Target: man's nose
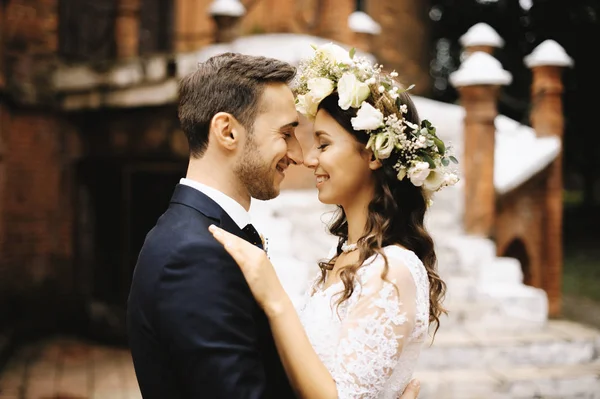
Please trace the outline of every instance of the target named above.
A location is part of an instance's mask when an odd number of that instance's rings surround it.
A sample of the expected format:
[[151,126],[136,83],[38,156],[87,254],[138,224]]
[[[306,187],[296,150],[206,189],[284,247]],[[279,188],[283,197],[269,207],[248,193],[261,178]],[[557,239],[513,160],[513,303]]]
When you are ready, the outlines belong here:
[[288,142],[288,150],[287,155],[290,160],[296,165],[303,165],[303,154],[302,149],[299,142],[297,138],[293,135]]
[[314,148],[311,148],[310,150],[306,152],[304,160],[304,165],[309,168],[316,168],[317,162],[317,158],[315,154]]

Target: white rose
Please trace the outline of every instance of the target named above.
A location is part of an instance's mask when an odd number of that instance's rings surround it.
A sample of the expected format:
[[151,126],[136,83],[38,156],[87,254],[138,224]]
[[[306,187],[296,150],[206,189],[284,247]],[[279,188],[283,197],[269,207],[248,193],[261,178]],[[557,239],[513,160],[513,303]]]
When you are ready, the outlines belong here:
[[329,60],[333,64],[342,64],[351,65],[352,61],[348,51],[341,47],[332,43],[328,43],[321,46],[316,49],[316,54],[322,55],[325,59]]
[[424,182],[428,176],[430,172],[429,165],[427,162],[418,162],[408,170],[408,175],[413,185],[418,186],[422,186]]
[[375,130],[382,126],[384,117],[382,113],[377,109],[367,102],[363,102],[361,107],[358,111],[356,117],[352,118],[351,121],[352,125],[355,130]]
[[334,83],[330,79],[324,78],[313,78],[308,80],[307,85],[310,91],[310,94],[314,101],[319,103],[326,97],[332,93],[334,89]]
[[423,183],[424,188],[431,191],[435,191],[439,190],[444,182],[445,177],[444,173],[440,173],[439,171],[435,170],[431,170],[429,174]]
[[377,159],[383,160],[389,158],[395,147],[395,140],[394,135],[387,132],[383,132],[376,135],[372,149]]
[[338,83],[338,88],[339,99],[338,104],[342,110],[346,110],[350,107],[357,108],[362,104],[362,102],[368,98],[370,94],[369,86],[365,83],[358,80],[354,74],[350,73],[344,73]]
[[305,95],[298,95],[296,101],[296,110],[300,113],[306,116],[311,119],[315,117],[318,109],[319,102],[316,102],[310,92]]

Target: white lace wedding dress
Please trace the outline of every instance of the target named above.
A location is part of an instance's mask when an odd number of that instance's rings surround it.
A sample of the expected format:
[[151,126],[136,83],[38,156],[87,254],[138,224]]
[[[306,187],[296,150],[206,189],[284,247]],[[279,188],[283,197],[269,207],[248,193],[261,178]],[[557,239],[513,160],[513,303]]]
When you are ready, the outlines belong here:
[[369,258],[356,274],[355,290],[351,297],[336,309],[337,294],[343,290],[343,283],[339,282],[324,289],[316,280],[306,294],[298,309],[301,320],[310,341],[319,356],[337,383],[338,399],[374,398],[398,398],[410,380],[419,357],[421,348],[428,335],[429,301],[429,284],[426,271],[422,263],[413,252],[396,246],[384,247],[389,266],[387,282],[381,279],[384,263],[382,256]]

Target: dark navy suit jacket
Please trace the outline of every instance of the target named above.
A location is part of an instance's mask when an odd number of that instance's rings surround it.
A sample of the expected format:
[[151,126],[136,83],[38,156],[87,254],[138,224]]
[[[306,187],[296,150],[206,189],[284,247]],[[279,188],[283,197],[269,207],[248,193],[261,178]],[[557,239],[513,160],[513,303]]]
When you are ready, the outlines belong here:
[[244,399],[275,398],[280,399],[295,398],[277,353],[267,318],[254,299],[241,271],[234,261],[208,231],[209,224],[213,224],[246,239],[243,232],[220,206],[198,190],[179,184],[176,188],[169,207],[146,237],[136,265],[128,301],[127,318],[128,336],[137,378],[144,399],[181,399],[211,398]]

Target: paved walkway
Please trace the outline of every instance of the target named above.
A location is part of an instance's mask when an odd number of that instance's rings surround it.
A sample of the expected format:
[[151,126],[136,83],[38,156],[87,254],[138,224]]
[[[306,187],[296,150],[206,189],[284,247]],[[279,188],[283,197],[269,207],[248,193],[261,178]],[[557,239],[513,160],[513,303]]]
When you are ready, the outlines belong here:
[[71,338],[52,338],[25,347],[12,357],[0,377],[0,399],[141,399],[128,349],[110,347]]

